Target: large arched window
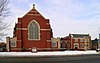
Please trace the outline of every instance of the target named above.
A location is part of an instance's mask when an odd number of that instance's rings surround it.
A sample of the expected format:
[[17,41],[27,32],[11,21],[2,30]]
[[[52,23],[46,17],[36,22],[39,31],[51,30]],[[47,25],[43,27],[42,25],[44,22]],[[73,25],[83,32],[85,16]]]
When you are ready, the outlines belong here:
[[32,21],[29,25],[28,28],[29,38],[30,40],[39,39],[39,32],[40,34],[39,30],[40,31],[38,23],[36,21]]

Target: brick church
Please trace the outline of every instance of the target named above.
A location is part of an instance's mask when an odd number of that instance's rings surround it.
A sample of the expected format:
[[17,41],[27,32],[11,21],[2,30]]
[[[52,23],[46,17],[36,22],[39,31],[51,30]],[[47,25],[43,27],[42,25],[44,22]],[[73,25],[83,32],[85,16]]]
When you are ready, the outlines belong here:
[[57,37],[59,38],[53,38],[53,34],[49,21],[49,19],[44,18],[36,9],[34,4],[33,7],[33,8],[21,18],[18,18],[18,23],[16,23],[14,29],[13,36],[12,38],[8,37],[6,37],[6,45],[7,43],[6,47],[7,51],[15,52],[28,51],[49,51],[64,50],[76,50],[74,49],[83,50],[87,50],[91,49],[91,36],[88,34],[68,34],[70,35],[62,38]]
[[5,39],[7,39],[6,43],[7,41],[7,51],[31,51],[32,49],[36,49],[41,51],[42,50],[46,50],[51,48],[51,39],[53,35],[51,34],[53,34],[52,31],[49,21],[49,19],[47,19],[44,17],[36,10],[35,5],[33,5],[33,8],[21,18],[18,18],[18,23],[15,24],[13,37],[12,38],[8,37]]

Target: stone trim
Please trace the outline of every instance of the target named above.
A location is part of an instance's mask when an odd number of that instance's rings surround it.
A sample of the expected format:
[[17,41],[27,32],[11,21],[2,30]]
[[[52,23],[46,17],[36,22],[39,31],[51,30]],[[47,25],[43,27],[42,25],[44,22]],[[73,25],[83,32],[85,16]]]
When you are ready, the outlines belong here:
[[26,28],[17,28],[17,30],[29,30]]
[[36,16],[42,16],[39,14],[28,14],[26,15],[30,15],[33,16],[31,15]]
[[29,12],[38,12],[34,10],[32,11]]
[[[26,28],[17,28],[17,30],[29,30]],[[46,31],[46,30],[50,31],[52,29],[41,29],[39,30]]]
[[43,31],[49,30],[47,31],[51,31],[51,29],[39,29]]
[[47,40],[47,42],[51,42],[51,40]]
[[23,40],[17,40],[17,42],[21,42]]

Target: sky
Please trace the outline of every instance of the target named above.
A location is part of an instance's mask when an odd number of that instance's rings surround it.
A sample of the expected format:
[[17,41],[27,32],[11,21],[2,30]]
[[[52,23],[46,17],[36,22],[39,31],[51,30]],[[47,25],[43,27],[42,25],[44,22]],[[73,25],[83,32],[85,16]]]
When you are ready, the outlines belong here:
[[92,39],[98,38],[98,36],[100,25],[100,0],[10,0],[8,8],[9,6],[11,13],[12,14],[8,17],[7,18],[7,22],[11,23],[11,30],[8,31],[11,31],[7,33],[10,34],[7,36],[12,36],[13,30],[15,23],[16,22],[17,24],[17,18],[20,17],[24,16],[28,11],[32,9],[32,5],[35,4],[36,8],[46,19],[50,19],[51,28],[53,29],[53,36],[56,37],[63,37],[68,36],[69,33],[76,34],[90,34]]

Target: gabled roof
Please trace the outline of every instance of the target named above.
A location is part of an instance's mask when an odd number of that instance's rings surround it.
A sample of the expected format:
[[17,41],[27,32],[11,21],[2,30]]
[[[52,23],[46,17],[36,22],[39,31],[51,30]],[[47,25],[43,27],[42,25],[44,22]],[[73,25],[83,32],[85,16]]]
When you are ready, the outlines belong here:
[[76,38],[80,38],[89,37],[91,35],[87,34],[71,34],[71,37]]
[[33,4],[33,8],[27,13],[22,17],[24,17],[28,15],[35,16],[40,16],[44,17],[36,10],[35,5],[36,4]]

